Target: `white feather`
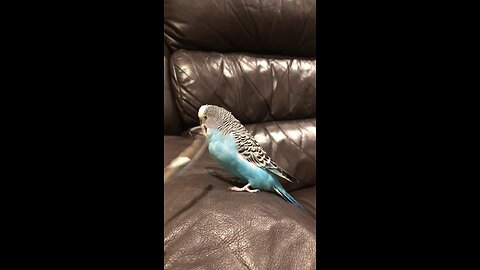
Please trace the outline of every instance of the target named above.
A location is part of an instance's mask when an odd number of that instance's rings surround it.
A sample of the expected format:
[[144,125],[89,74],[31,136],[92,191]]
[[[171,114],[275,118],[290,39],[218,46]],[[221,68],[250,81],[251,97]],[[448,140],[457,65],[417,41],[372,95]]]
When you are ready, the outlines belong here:
[[200,119],[202,119],[204,117],[205,113],[205,111],[208,105],[202,105],[199,110],[198,113],[199,120]]

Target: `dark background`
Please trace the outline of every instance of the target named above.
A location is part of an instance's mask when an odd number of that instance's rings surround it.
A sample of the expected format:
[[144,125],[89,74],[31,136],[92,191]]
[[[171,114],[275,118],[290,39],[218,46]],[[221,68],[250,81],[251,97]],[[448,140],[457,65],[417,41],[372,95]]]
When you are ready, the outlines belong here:
[[[4,35],[4,134],[5,174],[3,178],[5,201],[4,231],[9,239],[7,246],[17,264],[60,266],[74,265],[143,268],[144,264],[161,267],[162,237],[162,127],[162,3],[147,5],[119,2],[111,3],[78,3],[24,4],[3,9],[9,14]],[[407,266],[458,263],[452,256],[458,244],[450,244],[463,231],[450,226],[460,208],[452,206],[458,195],[453,183],[461,179],[463,170],[456,165],[467,156],[455,151],[464,148],[466,137],[461,129],[477,123],[462,124],[472,107],[459,103],[472,99],[456,92],[469,87],[465,78],[471,70],[461,61],[468,60],[469,35],[461,34],[470,23],[467,16],[453,17],[460,8],[434,5],[372,3],[368,5],[342,2],[335,6],[321,2],[317,8],[318,84],[318,177],[318,245],[319,263],[322,267],[351,265],[383,268],[395,265]]]

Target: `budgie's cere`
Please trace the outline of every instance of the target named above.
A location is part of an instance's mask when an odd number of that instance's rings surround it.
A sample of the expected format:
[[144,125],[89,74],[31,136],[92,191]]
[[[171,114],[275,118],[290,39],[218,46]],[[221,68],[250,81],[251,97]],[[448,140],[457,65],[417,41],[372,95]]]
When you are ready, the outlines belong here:
[[245,127],[228,111],[220,107],[213,105],[202,105],[197,113],[203,130],[208,140],[208,148],[211,155],[228,171],[241,179],[247,183],[243,188],[231,187],[230,189],[234,191],[239,191],[258,192],[260,189],[274,191],[278,193],[282,198],[303,209],[303,208],[291,195],[286,192],[279,182],[278,177],[291,181],[296,179],[275,164]]

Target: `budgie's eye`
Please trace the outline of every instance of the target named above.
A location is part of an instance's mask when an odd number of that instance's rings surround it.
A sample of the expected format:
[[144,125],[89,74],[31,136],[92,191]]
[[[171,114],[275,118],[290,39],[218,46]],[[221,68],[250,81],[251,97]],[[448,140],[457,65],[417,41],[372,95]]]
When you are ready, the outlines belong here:
[[207,120],[207,116],[204,116],[204,119]]

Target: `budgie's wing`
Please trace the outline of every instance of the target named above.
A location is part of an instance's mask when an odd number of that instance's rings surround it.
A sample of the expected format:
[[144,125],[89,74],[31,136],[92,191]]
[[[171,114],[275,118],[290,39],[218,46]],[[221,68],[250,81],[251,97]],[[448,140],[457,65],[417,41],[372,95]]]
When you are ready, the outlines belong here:
[[205,136],[201,134],[197,134],[197,136],[194,136],[194,140],[192,144],[180,153],[177,158],[174,159],[168,166],[164,168],[164,184],[168,183],[172,179],[177,176],[181,175],[183,173],[194,164],[207,148],[207,142]]
[[267,154],[254,138],[251,134],[242,132],[242,134],[236,134],[234,135],[238,148],[239,153],[248,161],[261,168],[265,169],[286,180],[290,182],[294,181],[299,182],[294,177],[276,164]]

